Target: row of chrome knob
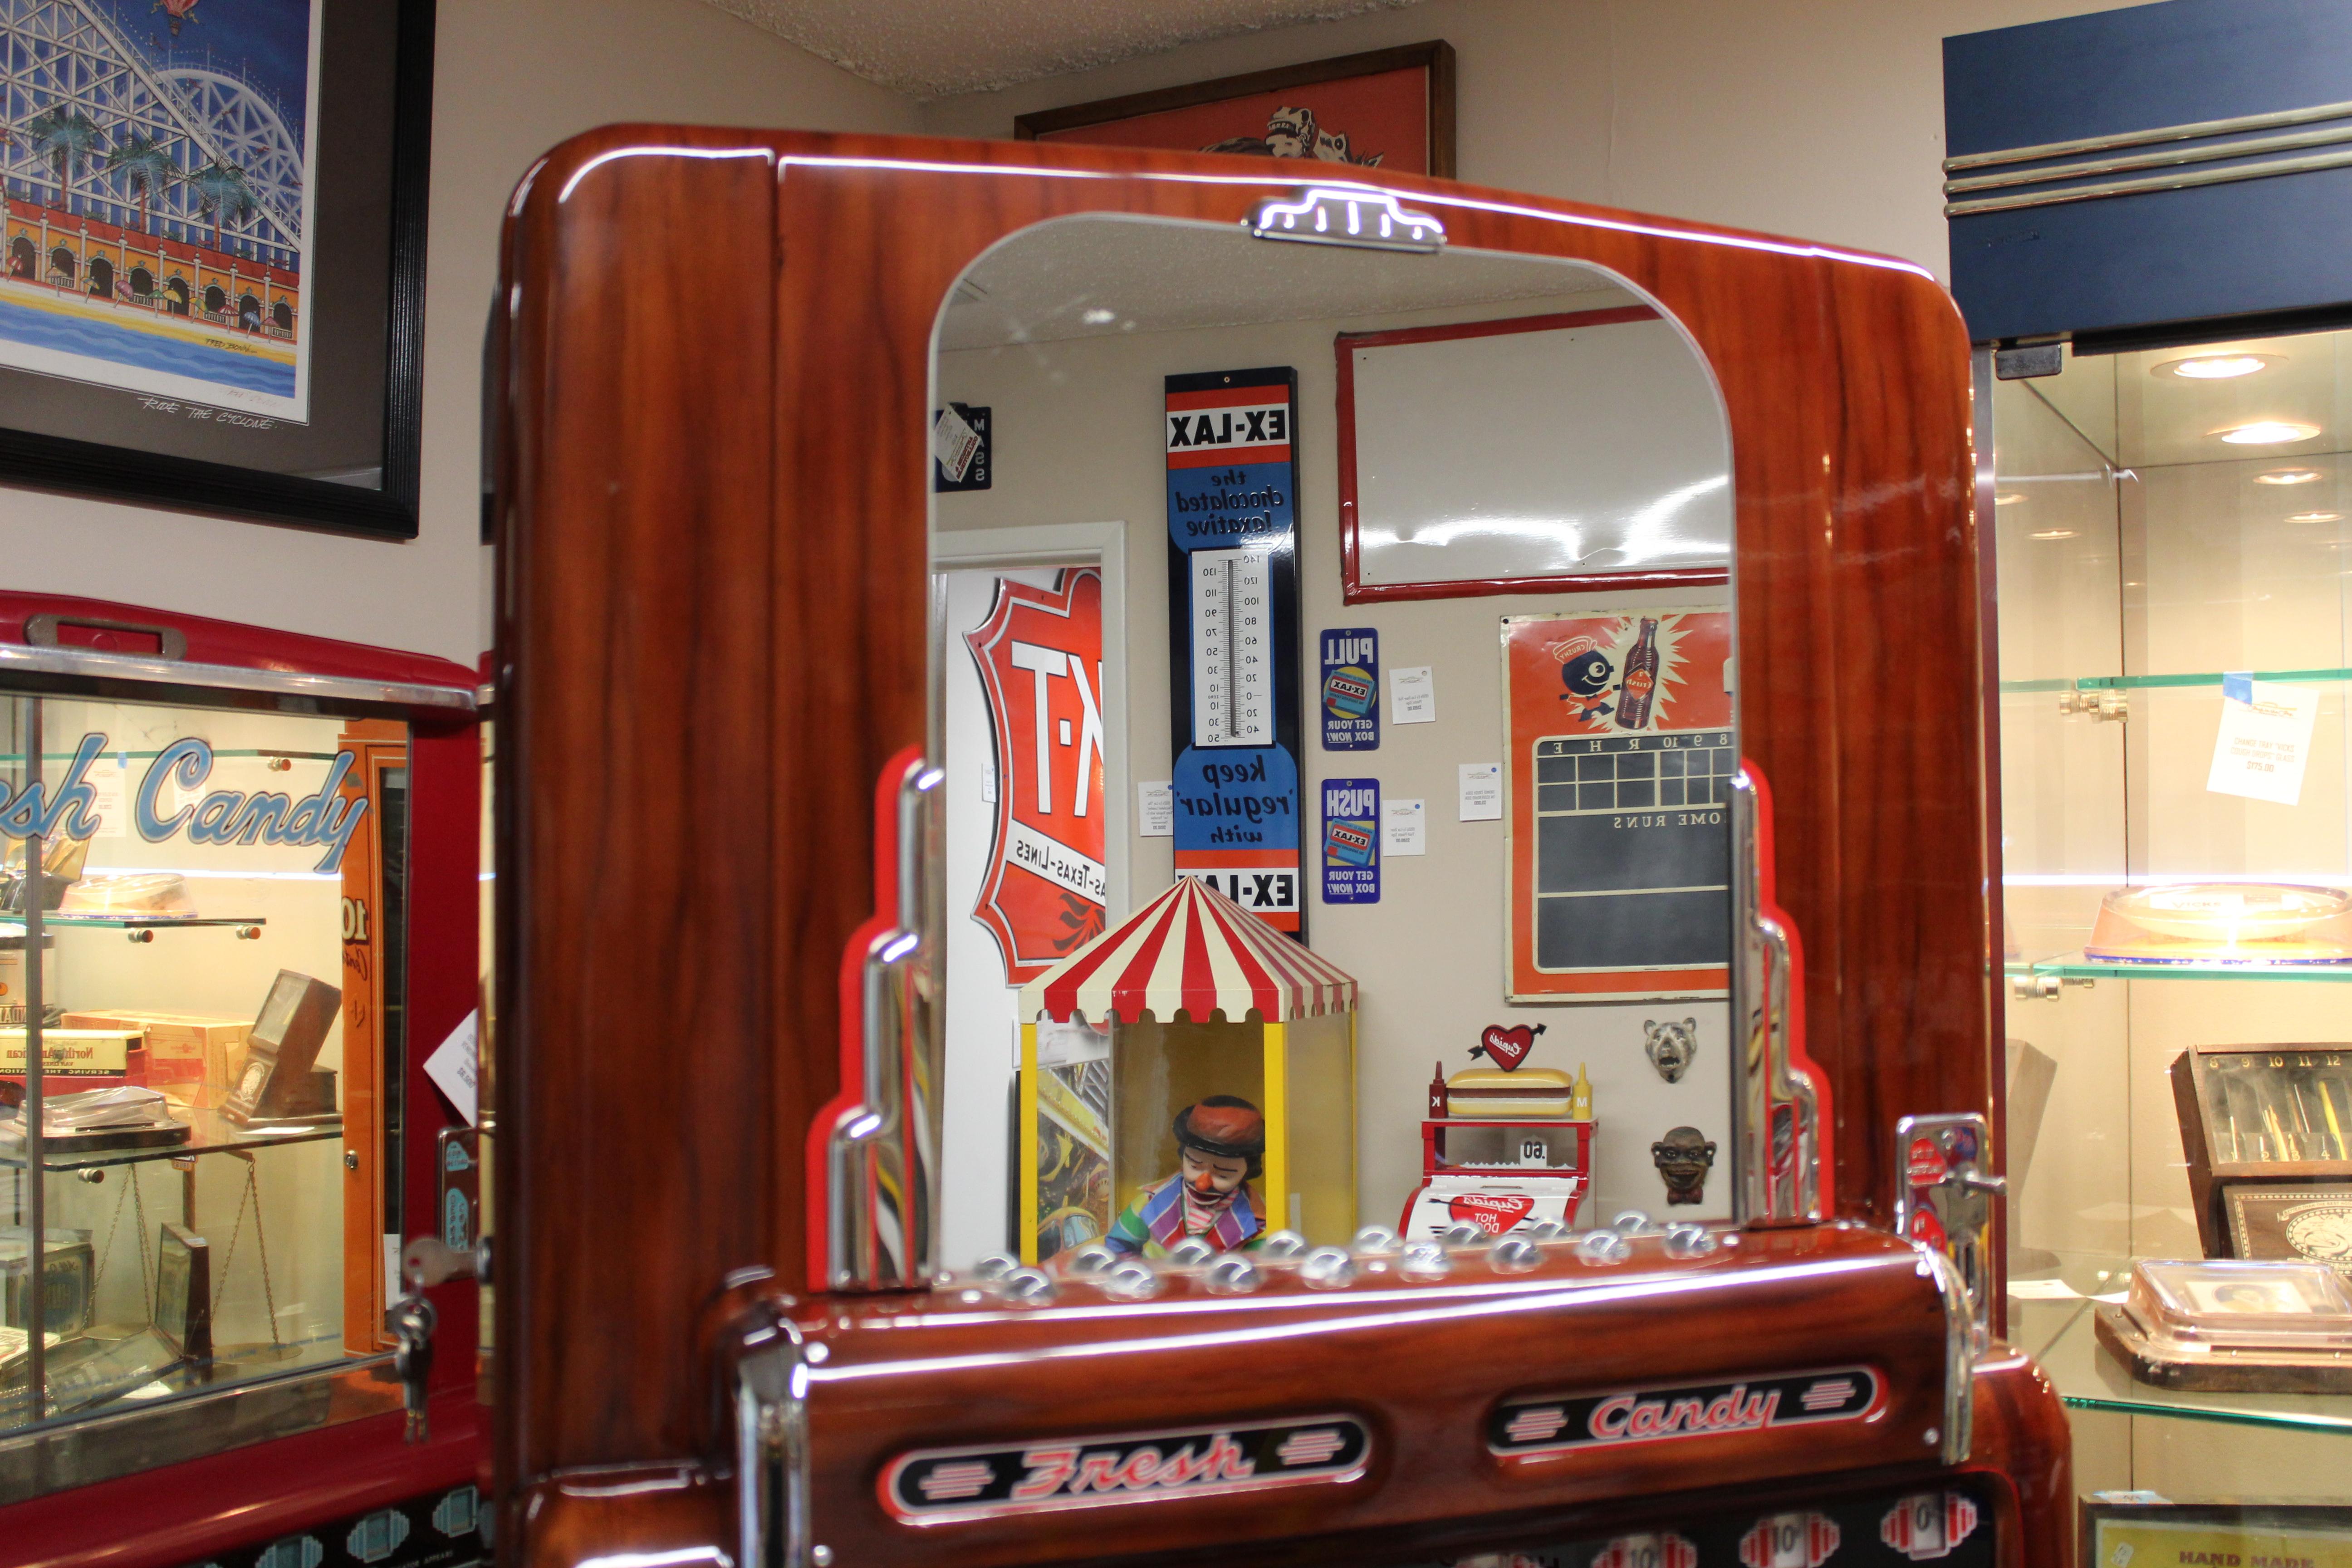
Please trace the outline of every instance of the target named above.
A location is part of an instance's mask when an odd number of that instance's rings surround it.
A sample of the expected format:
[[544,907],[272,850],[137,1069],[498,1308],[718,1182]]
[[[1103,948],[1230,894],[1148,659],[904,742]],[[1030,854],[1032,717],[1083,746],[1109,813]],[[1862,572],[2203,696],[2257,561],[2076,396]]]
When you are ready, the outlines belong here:
[[1368,1226],[1358,1231],[1349,1247],[1313,1247],[1294,1230],[1276,1231],[1251,1252],[1223,1251],[1198,1237],[1178,1243],[1160,1262],[1118,1253],[1101,1242],[1091,1243],[1057,1260],[1053,1271],[1000,1254],[981,1260],[965,1283],[1016,1302],[1044,1304],[1055,1298],[1060,1279],[1083,1279],[1117,1300],[1145,1300],[1162,1293],[1171,1274],[1199,1275],[1213,1295],[1247,1295],[1267,1282],[1273,1268],[1295,1268],[1301,1282],[1318,1289],[1345,1289],[1365,1270],[1392,1268],[1402,1278],[1423,1282],[1446,1278],[1459,1256],[1476,1255],[1496,1273],[1523,1272],[1538,1267],[1550,1246],[1566,1246],[1589,1265],[1622,1263],[1633,1256],[1634,1237],[1659,1236],[1667,1258],[1697,1258],[1716,1251],[1727,1239],[1698,1224],[1657,1225],[1641,1211],[1626,1211],[1609,1226],[1579,1233],[1559,1220],[1546,1220],[1496,1237],[1468,1222],[1454,1224],[1435,1238],[1405,1241],[1386,1226]]

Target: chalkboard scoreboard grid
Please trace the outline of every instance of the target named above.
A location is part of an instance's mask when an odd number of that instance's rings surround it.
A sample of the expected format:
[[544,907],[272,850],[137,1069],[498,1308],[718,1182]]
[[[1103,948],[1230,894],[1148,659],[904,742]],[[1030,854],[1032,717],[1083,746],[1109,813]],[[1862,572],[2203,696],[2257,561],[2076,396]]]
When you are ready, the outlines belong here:
[[1729,922],[1728,805],[1737,752],[1730,731],[1548,737],[1535,741],[1535,964],[1545,973],[1714,964],[1728,962]]

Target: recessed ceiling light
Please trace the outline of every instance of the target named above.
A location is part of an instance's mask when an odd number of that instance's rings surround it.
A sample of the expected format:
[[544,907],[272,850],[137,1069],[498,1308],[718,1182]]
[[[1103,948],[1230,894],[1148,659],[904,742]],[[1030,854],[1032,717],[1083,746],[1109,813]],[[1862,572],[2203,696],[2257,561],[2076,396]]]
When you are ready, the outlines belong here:
[[2150,367],[2152,374],[2198,381],[2230,379],[2253,374],[2282,361],[2283,355],[2243,353],[2204,354],[2167,362]]
[[2268,420],[2220,428],[2210,433],[2227,443],[2243,445],[2279,444],[2312,439],[2321,433],[2319,426],[2308,423]]
[[1082,315],[1082,322],[1090,325],[1101,325],[1109,323],[1116,319],[1117,313],[1110,309],[1097,307],[1086,310]]
[[2052,541],[2070,539],[2077,536],[2077,531],[2067,529],[2050,529],[2032,532],[2030,537],[2038,541]]
[[2292,523],[2317,523],[2339,521],[2343,515],[2338,511],[2314,510],[2287,515],[2285,521]]
[[2309,468],[2277,468],[2254,475],[2254,482],[2276,486],[2290,486],[2317,481],[2324,476],[2317,470]]
[[1993,499],[1996,506],[2004,507],[2021,502],[2027,498],[2021,492],[1997,492]]

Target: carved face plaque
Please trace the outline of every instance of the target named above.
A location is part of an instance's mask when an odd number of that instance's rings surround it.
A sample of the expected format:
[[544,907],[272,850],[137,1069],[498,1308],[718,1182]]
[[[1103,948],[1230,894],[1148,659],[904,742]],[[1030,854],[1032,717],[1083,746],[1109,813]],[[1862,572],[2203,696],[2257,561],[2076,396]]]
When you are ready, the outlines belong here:
[[1678,1082],[1695,1058],[1697,1048],[1696,1022],[1694,1016],[1679,1022],[1644,1020],[1645,1051],[1660,1076],[1669,1084]]
[[1696,1204],[1703,1200],[1704,1184],[1717,1152],[1717,1145],[1694,1127],[1684,1126],[1672,1129],[1652,1146],[1654,1163],[1666,1184],[1669,1205]]

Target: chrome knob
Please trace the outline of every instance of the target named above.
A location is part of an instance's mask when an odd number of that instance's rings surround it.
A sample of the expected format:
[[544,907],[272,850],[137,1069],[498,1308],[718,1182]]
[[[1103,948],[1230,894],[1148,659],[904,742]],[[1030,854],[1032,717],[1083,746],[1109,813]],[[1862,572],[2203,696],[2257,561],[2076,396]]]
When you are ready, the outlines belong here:
[[1071,1276],[1087,1276],[1097,1274],[1113,1267],[1119,1261],[1119,1255],[1106,1244],[1097,1242],[1087,1244],[1068,1256],[1067,1259],[1060,1265],[1063,1273]]
[[1548,1217],[1529,1224],[1521,1234],[1538,1243],[1548,1243],[1560,1241],[1571,1234],[1571,1226],[1564,1220]]
[[1345,1288],[1355,1279],[1355,1263],[1347,1250],[1334,1247],[1318,1247],[1307,1254],[1300,1265],[1300,1277],[1311,1287],[1327,1289]]
[[1165,1285],[1159,1272],[1150,1263],[1139,1258],[1128,1258],[1116,1265],[1101,1279],[1101,1287],[1107,1293],[1123,1300],[1147,1300],[1160,1293]]
[[1599,1229],[1585,1234],[1577,1243],[1578,1254],[1587,1261],[1599,1264],[1612,1264],[1622,1261],[1631,1256],[1633,1249],[1630,1241],[1621,1233],[1612,1229]]
[[1450,1272],[1451,1265],[1445,1247],[1442,1242],[1434,1240],[1417,1240],[1405,1245],[1399,1267],[1402,1272],[1410,1276],[1431,1279],[1441,1278]]
[[1489,1233],[1475,1224],[1467,1221],[1458,1221],[1450,1225],[1440,1234],[1439,1240],[1451,1248],[1483,1245],[1488,1238]]
[[1522,1272],[1534,1268],[1543,1259],[1541,1250],[1536,1242],[1521,1236],[1507,1235],[1496,1239],[1489,1253],[1490,1266],[1500,1272]]
[[1688,1223],[1670,1225],[1666,1229],[1664,1247],[1669,1257],[1682,1258],[1706,1256],[1717,1249],[1717,1238],[1704,1226]]
[[982,1258],[973,1268],[972,1274],[975,1279],[983,1281],[1000,1280],[1022,1267],[1018,1259],[1009,1255],[1000,1253]]
[[1208,1268],[1207,1286],[1213,1292],[1220,1294],[1246,1294],[1258,1289],[1265,1278],[1254,1261],[1241,1254],[1229,1252],[1216,1258]]
[[1043,1269],[1034,1267],[1019,1267],[1005,1272],[997,1281],[998,1288],[1009,1300],[1034,1304],[1045,1304],[1053,1300],[1056,1289],[1054,1279]]
[[1395,1231],[1381,1225],[1369,1225],[1359,1229],[1352,1237],[1350,1247],[1357,1256],[1383,1256],[1395,1253],[1401,1246],[1400,1237]]
[[1631,1236],[1647,1234],[1655,1228],[1651,1218],[1645,1212],[1636,1209],[1629,1209],[1620,1213],[1611,1221],[1611,1227],[1622,1235]]
[[1168,1258],[1171,1263],[1180,1266],[1192,1266],[1205,1263],[1217,1255],[1218,1248],[1204,1237],[1193,1237],[1181,1241],[1169,1250]]
[[1277,1260],[1293,1258],[1308,1250],[1308,1243],[1305,1237],[1294,1230],[1285,1229],[1268,1235],[1256,1250],[1260,1258]]

